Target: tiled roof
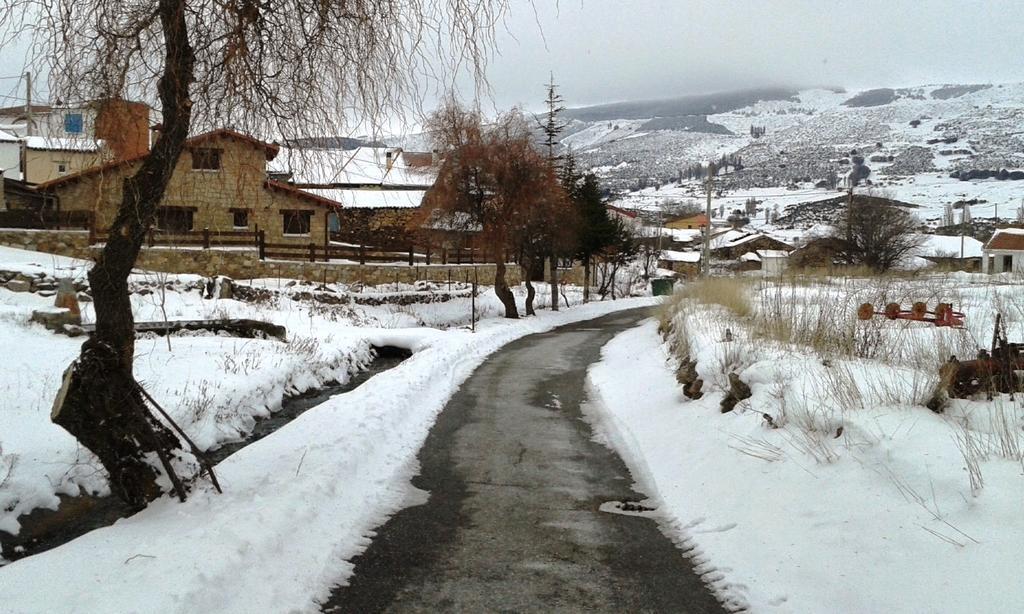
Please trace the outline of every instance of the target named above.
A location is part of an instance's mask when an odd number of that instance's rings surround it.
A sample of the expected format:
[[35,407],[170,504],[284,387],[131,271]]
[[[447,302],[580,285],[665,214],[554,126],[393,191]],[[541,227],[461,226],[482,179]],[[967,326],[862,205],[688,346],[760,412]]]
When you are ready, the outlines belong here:
[[986,245],[986,250],[1003,250],[1024,251],[1024,229],[1016,228],[998,229]]

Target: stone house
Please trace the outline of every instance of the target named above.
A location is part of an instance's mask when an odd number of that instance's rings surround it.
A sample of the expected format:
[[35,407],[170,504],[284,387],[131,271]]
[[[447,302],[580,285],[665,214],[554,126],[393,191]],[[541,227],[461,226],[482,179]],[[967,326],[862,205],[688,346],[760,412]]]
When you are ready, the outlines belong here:
[[761,250],[776,250],[793,251],[794,247],[784,242],[762,233],[731,230],[712,237],[710,246],[712,255],[721,259],[738,259],[744,254]]
[[[278,154],[279,147],[229,129],[218,129],[189,139],[176,167],[156,216],[155,229],[169,235],[208,229],[212,232],[264,231],[268,243],[325,244],[328,237],[328,217],[339,205],[335,202],[275,180],[267,179],[267,163]],[[97,166],[38,184],[35,189],[55,211],[89,211],[93,217],[93,229],[101,234],[109,227],[121,201],[123,180],[136,171],[147,153],[138,156]]]
[[697,251],[685,251],[663,250],[660,255],[657,267],[670,270],[676,273],[681,279],[689,279],[694,278],[700,275],[701,257],[701,252]]
[[982,267],[982,273],[1000,273],[1007,272],[1024,273],[1024,228],[1004,228],[997,230],[983,248]]
[[847,244],[843,239],[832,237],[818,237],[810,240],[800,247],[789,254],[788,265],[792,268],[828,268],[836,265],[839,257],[847,248]]
[[428,223],[420,209],[424,197],[435,181],[439,162],[437,155],[430,152],[412,152],[397,148],[363,146],[351,150],[310,147],[293,147],[284,149],[271,165],[270,175],[306,192],[333,201],[339,205],[336,215],[331,217],[330,232],[332,239],[340,243],[400,247],[412,245],[432,244],[439,250],[465,247],[467,236],[453,228]]

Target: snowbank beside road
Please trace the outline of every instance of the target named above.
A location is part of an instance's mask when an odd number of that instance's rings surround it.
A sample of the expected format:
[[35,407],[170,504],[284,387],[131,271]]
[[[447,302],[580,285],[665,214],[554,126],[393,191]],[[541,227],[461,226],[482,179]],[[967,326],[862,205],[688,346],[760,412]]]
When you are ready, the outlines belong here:
[[686,400],[676,382],[671,359],[652,321],[616,337],[602,350],[603,359],[588,372],[595,402],[586,407],[600,434],[622,454],[639,484],[660,510],[665,529],[684,547],[694,547],[699,570],[727,604],[760,612],[890,612],[927,613],[1024,612],[1024,587],[1019,579],[1019,554],[1024,548],[1020,512],[1024,503],[1024,483],[1021,464],[994,458],[985,465],[986,488],[973,498],[947,419],[921,408],[862,408],[845,414],[846,430],[856,434],[840,442],[834,460],[820,463],[802,449],[800,435],[787,429],[769,430],[757,410],[720,414],[721,393],[713,390],[697,401]]
[[307,412],[274,434],[246,447],[220,464],[217,472],[226,492],[219,496],[206,489],[196,493],[185,505],[163,499],[142,513],[86,535],[62,547],[19,561],[0,569],[0,602],[6,612],[133,611],[181,612],[316,611],[316,603],[353,572],[349,560],[365,548],[373,531],[387,516],[421,496],[408,483],[416,470],[415,456],[436,416],[456,389],[491,352],[522,336],[627,308],[653,305],[657,299],[646,298],[597,303],[517,321],[481,321],[478,331],[420,329],[364,331],[371,343],[415,348],[417,353],[402,364]]

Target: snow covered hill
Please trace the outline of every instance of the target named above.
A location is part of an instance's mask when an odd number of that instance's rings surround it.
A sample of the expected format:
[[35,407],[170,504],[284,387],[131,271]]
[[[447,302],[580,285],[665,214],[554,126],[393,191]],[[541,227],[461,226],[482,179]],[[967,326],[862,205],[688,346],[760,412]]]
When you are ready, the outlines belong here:
[[[974,218],[1017,219],[1024,195],[1024,83],[984,85],[934,85],[900,89],[879,89],[854,92],[823,89],[808,90],[700,117],[700,121],[678,122],[678,129],[663,129],[674,122],[632,116],[624,120],[571,121],[570,134],[562,141],[617,194],[618,206],[650,209],[664,201],[704,197],[700,182],[680,180],[684,168],[729,154],[739,158],[742,166],[719,173],[716,188],[730,209],[749,198],[768,199],[758,207],[756,219],[770,218],[778,204],[781,216],[789,205],[835,197],[834,181],[848,174],[854,156],[862,156],[870,170],[871,189],[885,191],[893,198],[919,206],[921,220],[937,227],[946,206],[970,202]],[[751,137],[753,127],[764,131],[763,136]]]

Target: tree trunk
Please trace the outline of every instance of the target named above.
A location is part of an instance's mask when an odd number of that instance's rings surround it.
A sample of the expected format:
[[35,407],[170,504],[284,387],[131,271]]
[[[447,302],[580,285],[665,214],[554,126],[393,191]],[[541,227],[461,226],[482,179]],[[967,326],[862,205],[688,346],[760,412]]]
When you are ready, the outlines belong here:
[[591,258],[589,254],[584,256],[583,262],[584,272],[583,295],[583,302],[588,303],[590,299],[591,271]]
[[499,253],[499,257],[495,259],[495,292],[504,307],[505,312],[504,317],[516,320],[519,316],[514,295],[509,288],[505,277],[506,269],[503,255]]
[[51,419],[98,456],[110,475],[112,491],[137,510],[162,494],[163,489],[158,482],[162,470],[184,496],[171,462],[193,458],[173,432],[150,413],[140,394],[132,373],[135,333],[127,280],[186,141],[191,119],[191,103],[187,92],[194,78],[194,52],[188,38],[184,0],[160,0],[158,7],[166,53],[164,70],[157,87],[162,106],[162,131],[136,173],[124,180],[122,201],[109,231],[107,243],[88,274],[96,312],[96,331],[71,366]]
[[[533,303],[536,295],[535,289],[527,274],[525,283],[527,290],[527,294],[525,304],[525,314],[528,316],[536,315]],[[524,273],[528,273],[528,270],[524,269]]]
[[552,299],[551,306],[552,311],[559,311],[558,277],[557,258],[553,253],[550,257],[550,284],[551,288],[550,290]]

